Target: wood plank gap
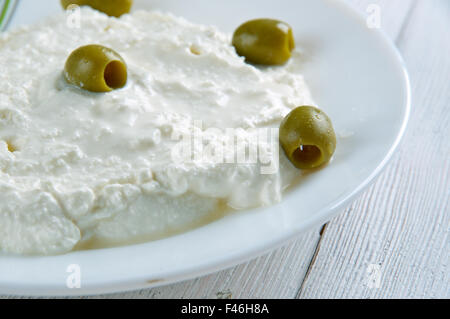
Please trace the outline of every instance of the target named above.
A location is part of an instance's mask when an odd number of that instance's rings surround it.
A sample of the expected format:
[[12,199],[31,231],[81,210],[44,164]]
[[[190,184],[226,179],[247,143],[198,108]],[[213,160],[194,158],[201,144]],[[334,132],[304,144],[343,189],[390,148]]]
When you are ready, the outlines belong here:
[[296,294],[296,298],[297,300],[299,295],[300,296],[303,289],[305,283],[314,265],[320,250],[322,239],[326,231],[328,224],[327,222],[326,224],[324,224],[319,233],[320,237],[318,241],[313,255],[309,264],[305,275],[298,290]]

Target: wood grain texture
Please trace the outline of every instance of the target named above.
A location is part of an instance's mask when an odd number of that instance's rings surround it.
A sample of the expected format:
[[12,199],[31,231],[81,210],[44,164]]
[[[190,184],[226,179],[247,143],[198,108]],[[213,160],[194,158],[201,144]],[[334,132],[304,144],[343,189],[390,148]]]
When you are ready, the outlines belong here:
[[[449,263],[449,243],[448,239],[450,210],[449,205],[450,186],[449,182],[450,136],[449,120],[450,100],[450,4],[445,0],[427,1],[418,1],[397,39],[397,44],[407,63],[412,81],[413,99],[413,109],[409,130],[398,154],[385,172],[373,187],[340,216],[330,223],[321,241],[321,248],[315,263],[298,295],[299,298],[450,298]],[[370,264],[380,265],[381,283],[379,288],[369,288],[367,270]]]

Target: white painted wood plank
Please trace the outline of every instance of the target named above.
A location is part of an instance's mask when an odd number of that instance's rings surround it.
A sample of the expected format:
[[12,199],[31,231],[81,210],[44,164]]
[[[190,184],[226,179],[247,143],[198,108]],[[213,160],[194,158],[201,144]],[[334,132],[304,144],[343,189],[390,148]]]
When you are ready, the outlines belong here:
[[[323,237],[317,259],[299,294],[299,298],[450,298],[449,263],[449,229],[450,209],[449,205],[450,185],[449,171],[450,149],[449,141],[450,131],[449,105],[450,101],[450,7],[447,0],[419,1],[397,42],[409,68],[413,91],[413,111],[409,129],[399,153],[386,171],[373,187],[341,216],[331,222]],[[369,264],[380,264],[381,288],[370,288],[367,284]]]

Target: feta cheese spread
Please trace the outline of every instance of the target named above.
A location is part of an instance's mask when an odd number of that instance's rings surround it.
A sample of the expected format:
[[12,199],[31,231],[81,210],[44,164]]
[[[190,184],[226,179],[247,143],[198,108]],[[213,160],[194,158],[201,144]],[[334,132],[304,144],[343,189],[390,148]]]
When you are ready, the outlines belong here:
[[[66,14],[60,14],[32,27],[23,27],[0,35],[0,251],[6,253],[41,255],[61,254],[77,249],[105,247],[144,241],[163,237],[213,221],[229,209],[244,209],[273,204],[281,200],[283,192],[301,173],[292,166],[279,149],[278,138],[273,148],[270,142],[257,144],[258,155],[265,154],[265,160],[247,160],[256,135],[275,132],[284,116],[297,106],[313,104],[308,88],[299,72],[301,54],[296,51],[288,64],[282,67],[264,68],[250,65],[237,55],[231,43],[231,35],[221,32],[214,27],[197,25],[169,14],[140,11],[115,19],[88,8],[81,8],[79,26],[69,23]],[[67,84],[62,73],[66,59],[73,50],[86,44],[100,44],[116,50],[127,61],[128,81],[124,88],[107,93],[92,93]],[[244,151],[248,156],[239,156],[239,151]]]

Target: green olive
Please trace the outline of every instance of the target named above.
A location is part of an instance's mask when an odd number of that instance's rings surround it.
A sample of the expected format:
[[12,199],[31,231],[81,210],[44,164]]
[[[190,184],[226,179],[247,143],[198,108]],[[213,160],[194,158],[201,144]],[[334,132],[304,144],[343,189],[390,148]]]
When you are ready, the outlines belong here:
[[127,83],[127,66],[123,59],[118,53],[111,49],[100,45],[88,45],[79,48],[72,52],[66,62],[64,72],[65,77],[68,83],[78,86],[83,89],[94,92],[108,92],[114,89],[122,88]]
[[125,13],[129,13],[133,3],[133,0],[61,0],[61,3],[64,9],[67,9],[71,5],[75,5],[82,6],[87,5],[110,16],[119,17]]
[[245,57],[247,62],[256,64],[269,65],[280,65],[285,63],[291,58],[291,53],[295,47],[295,43],[292,28],[287,24],[281,21],[270,19],[255,19],[247,22],[241,25],[234,33],[232,43],[239,55]]
[[335,151],[336,147],[336,136],[330,119],[325,113],[317,108],[310,106],[302,106],[296,108],[285,117],[280,126],[279,135],[281,145],[290,161],[299,169],[312,169],[329,162]]

